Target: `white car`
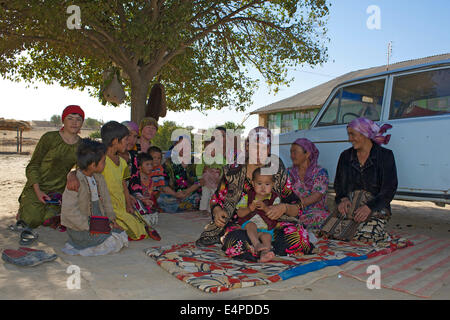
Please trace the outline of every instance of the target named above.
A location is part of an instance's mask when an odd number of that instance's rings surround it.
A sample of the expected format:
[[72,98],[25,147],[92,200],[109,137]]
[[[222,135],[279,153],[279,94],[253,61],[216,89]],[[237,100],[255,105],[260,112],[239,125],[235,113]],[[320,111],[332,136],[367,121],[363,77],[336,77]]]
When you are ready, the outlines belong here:
[[319,164],[328,170],[331,189],[333,184],[338,160],[341,152],[350,147],[346,129],[347,124],[355,118],[364,116],[380,124],[389,123],[394,127],[386,132],[392,135],[389,144],[383,146],[393,151],[396,162],[399,183],[395,199],[425,201],[432,201],[440,205],[450,202],[450,59],[379,73],[342,83],[335,87],[308,129],[286,133],[279,136],[279,155],[287,167],[291,166],[290,149],[292,142],[299,138],[306,138],[315,143],[320,152]]

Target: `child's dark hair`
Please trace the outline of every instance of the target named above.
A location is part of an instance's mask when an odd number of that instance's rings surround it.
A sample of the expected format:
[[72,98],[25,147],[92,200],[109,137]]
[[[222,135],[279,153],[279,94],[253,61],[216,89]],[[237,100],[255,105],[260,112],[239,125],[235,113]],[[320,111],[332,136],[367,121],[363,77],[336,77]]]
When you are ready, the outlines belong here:
[[152,152],[156,152],[162,154],[162,150],[159,147],[155,146],[150,146],[147,152],[149,154],[154,153]]
[[138,166],[140,166],[146,161],[152,161],[153,159],[149,153],[144,153],[142,152],[137,155]]
[[[254,181],[257,177],[262,175],[261,170],[263,168],[257,168],[253,171],[252,176],[252,181]],[[263,175],[266,176],[271,176],[272,181],[275,182],[275,180],[274,175]]]
[[101,127],[101,128],[100,132],[103,144],[107,147],[113,146],[112,145],[112,143],[114,139],[118,139],[118,141],[122,140],[123,138],[128,136],[129,132],[128,128],[126,126],[115,121],[111,121],[106,123]]
[[86,137],[85,139],[82,139],[77,149],[77,164],[80,169],[84,170],[88,168],[90,164],[95,163],[95,165],[99,165],[98,164],[102,158],[106,153],[106,147],[104,144]]

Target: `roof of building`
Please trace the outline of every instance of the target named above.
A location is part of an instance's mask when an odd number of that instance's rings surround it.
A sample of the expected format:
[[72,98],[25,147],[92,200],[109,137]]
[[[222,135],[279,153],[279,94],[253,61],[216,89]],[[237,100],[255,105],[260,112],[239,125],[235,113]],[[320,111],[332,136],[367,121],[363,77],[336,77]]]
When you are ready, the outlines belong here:
[[[350,72],[322,84],[287,98],[268,105],[251,112],[250,114],[262,114],[285,111],[298,110],[302,110],[321,107],[326,100],[333,89],[333,88],[343,82],[362,77],[387,71],[387,65],[375,67]],[[402,68],[434,62],[442,60],[450,59],[450,53],[443,54],[395,63],[389,65],[389,71]]]
[[0,118],[0,130],[5,130],[14,131],[18,129],[23,131],[27,131],[31,130],[31,126],[29,122],[20,120],[8,119]]
[[32,120],[31,123],[33,127],[56,127],[56,125],[50,121],[42,120]]

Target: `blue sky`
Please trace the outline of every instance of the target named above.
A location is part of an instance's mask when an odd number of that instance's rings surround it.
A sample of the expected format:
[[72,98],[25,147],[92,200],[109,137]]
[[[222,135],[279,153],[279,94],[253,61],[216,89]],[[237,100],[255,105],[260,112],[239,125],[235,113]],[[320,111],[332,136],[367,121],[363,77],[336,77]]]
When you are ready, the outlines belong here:
[[[181,113],[171,112],[164,118],[160,119],[160,123],[166,120],[171,120],[184,125],[191,125],[197,128],[209,127],[226,121],[241,122],[247,113],[269,104],[291,96],[351,71],[382,65],[387,63],[387,47],[390,40],[393,44],[391,63],[446,53],[450,53],[450,20],[448,16],[450,9],[450,0],[432,0],[426,1],[408,0],[335,0],[327,2],[331,3],[328,24],[328,61],[321,66],[310,67],[306,66],[291,70],[287,76],[295,78],[289,87],[282,88],[275,96],[262,81],[260,87],[253,97],[253,106],[244,112],[236,112],[232,110],[210,111],[204,115],[196,111]],[[27,120],[49,119],[53,114],[60,114],[67,104],[78,104],[82,106],[88,117],[100,119],[122,121],[130,119],[130,109],[126,107],[105,107],[85,92],[62,88],[56,85],[52,86],[37,84],[32,85],[28,88],[26,83],[14,83],[0,78],[0,86],[2,94],[2,103],[0,109],[0,117]],[[365,12],[370,5],[376,5],[380,10],[380,29],[369,30],[366,23],[372,14]],[[247,131],[258,124],[257,115],[251,115],[245,123]]]

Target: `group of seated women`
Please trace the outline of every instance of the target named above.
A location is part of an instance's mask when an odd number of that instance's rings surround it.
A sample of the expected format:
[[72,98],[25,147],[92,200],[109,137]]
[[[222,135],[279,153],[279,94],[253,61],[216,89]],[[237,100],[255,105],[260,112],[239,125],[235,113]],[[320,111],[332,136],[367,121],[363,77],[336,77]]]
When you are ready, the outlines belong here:
[[[275,255],[308,254],[313,250],[312,233],[320,231],[330,214],[327,202],[329,180],[327,170],[319,165],[319,152],[314,143],[304,138],[298,139],[292,143],[290,150],[292,166],[287,169],[280,159],[271,152],[272,136],[269,129],[260,126],[251,130],[245,144],[245,162],[224,165],[216,170],[214,186],[211,186],[192,164],[174,164],[170,157],[165,161],[162,151],[150,143],[158,129],[157,120],[146,118],[138,126],[130,121],[124,122],[129,132],[126,151],[119,155],[128,162],[131,178],[140,167],[138,160],[147,159],[139,154],[153,154],[150,175],[157,171],[165,182],[158,187],[157,200],[145,203],[164,212],[175,212],[198,209],[203,196],[207,197],[209,205],[207,209],[212,218],[196,242],[199,247],[220,244],[227,255],[241,259],[268,261]],[[386,125],[380,127],[368,118],[357,118],[348,124],[347,131],[351,147],[343,151],[339,157],[334,184],[336,212],[344,218],[350,211],[354,194],[361,191],[370,195],[369,200],[353,212],[353,219],[359,224],[352,240],[380,243],[389,241],[389,234],[384,230],[391,213],[390,205],[397,188],[397,175],[393,151],[380,146],[389,142],[390,135],[383,135],[390,126]],[[70,106],[64,110],[62,118],[63,126],[61,130],[45,134],[40,140],[26,169],[27,182],[19,199],[19,219],[33,229],[41,225],[51,225],[59,213],[57,205],[49,204],[49,193],[62,193],[70,179],[70,170],[76,165],[76,152],[80,139],[79,134],[84,118],[83,110]],[[250,156],[250,141],[256,142],[257,157]],[[269,173],[263,171],[270,168],[276,168]],[[211,192],[202,192],[202,187]]]

